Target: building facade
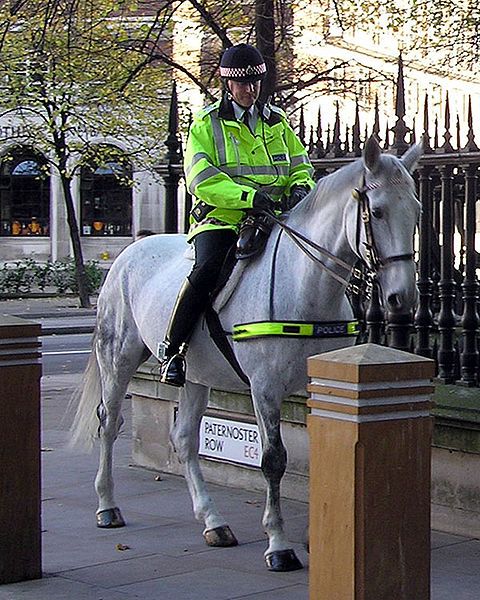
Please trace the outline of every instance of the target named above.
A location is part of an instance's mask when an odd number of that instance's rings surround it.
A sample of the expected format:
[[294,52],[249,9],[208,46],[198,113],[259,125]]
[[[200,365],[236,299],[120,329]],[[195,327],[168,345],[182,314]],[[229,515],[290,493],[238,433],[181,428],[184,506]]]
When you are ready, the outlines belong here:
[[[63,193],[59,177],[49,166],[47,158],[34,148],[23,143],[21,127],[4,126],[0,124],[0,260],[7,261],[29,258],[40,260],[57,260],[71,256],[70,235]],[[92,165],[82,167],[74,178],[72,191],[85,260],[112,261],[127,244],[131,243],[139,229],[147,229],[157,232],[164,230],[162,206],[164,195],[164,187],[160,178],[156,174],[136,170],[134,164],[126,166],[112,162],[102,166]],[[122,175],[133,181],[133,185],[125,184]],[[117,151],[122,149],[112,140],[111,144]]]

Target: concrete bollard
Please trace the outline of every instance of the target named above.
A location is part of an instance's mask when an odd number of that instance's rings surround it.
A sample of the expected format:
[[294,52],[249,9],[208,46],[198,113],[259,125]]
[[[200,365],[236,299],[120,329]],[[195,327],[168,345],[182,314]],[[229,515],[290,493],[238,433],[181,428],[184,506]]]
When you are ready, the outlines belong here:
[[308,429],[310,441],[310,600],[428,600],[430,596],[430,469],[432,420],[430,415],[434,362],[429,359],[374,344],[365,344],[315,356],[308,359],[309,401]]
[[0,315],[0,584],[12,583],[41,577],[41,528],[40,435],[40,395],[41,361],[39,337],[42,326],[14,317]]

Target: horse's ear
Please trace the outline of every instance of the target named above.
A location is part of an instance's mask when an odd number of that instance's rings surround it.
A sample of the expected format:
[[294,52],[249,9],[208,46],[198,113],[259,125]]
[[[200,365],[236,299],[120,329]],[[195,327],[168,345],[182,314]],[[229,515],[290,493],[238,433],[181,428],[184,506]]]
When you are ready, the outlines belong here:
[[406,152],[401,158],[402,162],[409,172],[413,172],[416,167],[421,156],[423,152],[423,145],[421,141],[409,148]]
[[366,167],[371,171],[374,171],[379,159],[381,154],[381,150],[378,142],[376,136],[372,135],[368,139],[365,144],[363,152],[363,156]]

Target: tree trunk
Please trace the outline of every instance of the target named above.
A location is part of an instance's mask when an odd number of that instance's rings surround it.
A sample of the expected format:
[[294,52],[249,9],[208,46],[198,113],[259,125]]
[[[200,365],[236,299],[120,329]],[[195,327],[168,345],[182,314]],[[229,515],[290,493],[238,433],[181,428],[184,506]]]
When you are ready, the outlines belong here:
[[88,308],[91,306],[89,294],[88,283],[80,240],[79,230],[71,190],[71,185],[72,179],[62,175],[61,180],[67,212],[67,217],[73,250],[79,299],[81,307]]
[[274,4],[273,0],[256,0],[255,5],[255,20],[256,42],[257,47],[263,56],[265,60],[267,68],[267,74],[262,86],[260,100],[264,102],[274,93],[277,82],[277,78],[275,52],[275,25]]

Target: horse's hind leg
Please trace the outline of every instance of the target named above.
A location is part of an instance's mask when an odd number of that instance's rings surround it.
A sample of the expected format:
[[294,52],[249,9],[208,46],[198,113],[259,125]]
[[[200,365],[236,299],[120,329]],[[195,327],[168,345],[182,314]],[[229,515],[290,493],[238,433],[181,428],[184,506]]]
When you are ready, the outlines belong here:
[[267,491],[266,504],[262,522],[269,539],[269,545],[265,553],[267,568],[272,571],[290,571],[302,568],[302,564],[289,544],[285,534],[280,502],[280,484],[286,468],[287,458],[286,450],[282,441],[280,427],[280,409],[281,399],[271,395],[267,392],[260,393],[252,391],[253,402],[262,440],[263,450],[261,468],[267,482]]
[[180,460],[184,465],[185,476],[192,501],[195,517],[204,523],[205,527],[203,534],[207,544],[211,546],[220,546],[224,547],[237,545],[237,540],[227,524],[224,518],[218,511],[207,489],[200,467],[198,455],[199,449],[199,442],[200,422],[208,403],[209,389],[203,386],[187,382],[182,391],[177,418],[171,433],[171,439]]
[[96,348],[102,384],[102,402],[98,409],[100,424],[99,432],[100,446],[99,468],[95,480],[95,487],[99,503],[96,515],[98,527],[107,528],[120,527],[126,525],[114,499],[113,462],[113,446],[123,422],[121,414],[121,408],[129,382],[141,362],[145,347],[134,332],[129,335],[104,338],[99,334]]

